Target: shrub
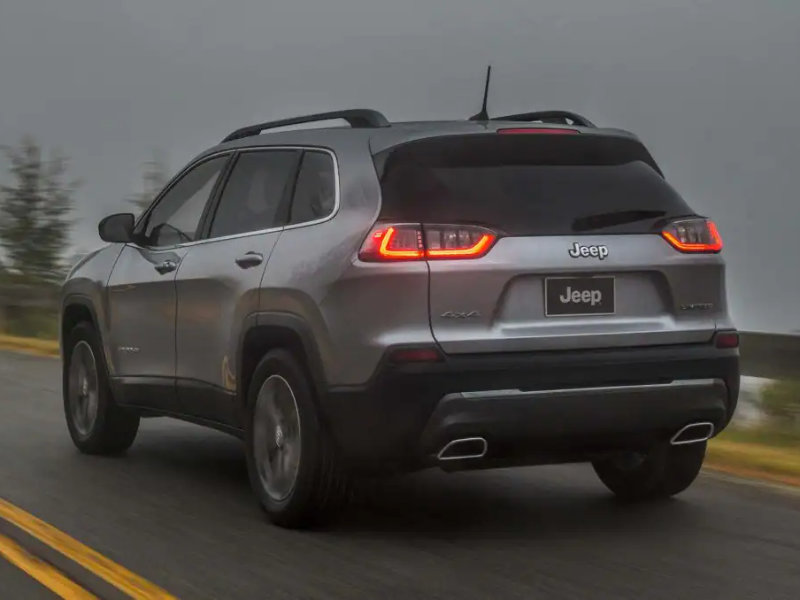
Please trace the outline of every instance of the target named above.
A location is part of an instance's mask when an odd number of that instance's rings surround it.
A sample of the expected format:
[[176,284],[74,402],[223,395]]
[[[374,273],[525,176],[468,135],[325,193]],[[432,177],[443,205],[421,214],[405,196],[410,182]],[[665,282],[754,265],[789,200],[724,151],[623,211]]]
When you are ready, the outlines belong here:
[[800,381],[779,380],[769,384],[762,390],[761,407],[768,419],[778,426],[792,428],[800,427]]
[[9,310],[6,316],[5,331],[0,331],[0,333],[6,333],[14,336],[38,338],[43,339],[58,339],[58,316],[56,312],[50,309],[36,308],[29,308],[27,309],[13,309]]

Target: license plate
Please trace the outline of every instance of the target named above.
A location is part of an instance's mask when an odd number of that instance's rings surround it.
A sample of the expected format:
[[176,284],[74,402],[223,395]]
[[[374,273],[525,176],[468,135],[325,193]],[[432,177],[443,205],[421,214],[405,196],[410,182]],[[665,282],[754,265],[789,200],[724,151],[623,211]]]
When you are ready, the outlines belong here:
[[609,315],[615,313],[615,286],[614,277],[606,276],[597,277],[573,277],[545,278],[545,316],[600,315]]

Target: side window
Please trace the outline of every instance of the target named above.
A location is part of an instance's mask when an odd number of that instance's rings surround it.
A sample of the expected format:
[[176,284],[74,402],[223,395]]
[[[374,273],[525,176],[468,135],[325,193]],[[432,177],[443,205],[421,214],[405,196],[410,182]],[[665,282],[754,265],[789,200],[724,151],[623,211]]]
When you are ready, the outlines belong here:
[[144,232],[145,244],[151,246],[170,246],[195,240],[202,215],[216,183],[229,157],[221,156],[204,162],[193,168],[168,190],[148,216]]
[[321,219],[331,214],[335,207],[335,179],[333,158],[327,153],[312,151],[306,151],[303,155],[294,194],[289,221],[291,225]]
[[223,190],[210,230],[210,237],[218,237],[268,229],[284,224],[287,195],[295,169],[298,152],[291,150],[246,151],[239,155]]

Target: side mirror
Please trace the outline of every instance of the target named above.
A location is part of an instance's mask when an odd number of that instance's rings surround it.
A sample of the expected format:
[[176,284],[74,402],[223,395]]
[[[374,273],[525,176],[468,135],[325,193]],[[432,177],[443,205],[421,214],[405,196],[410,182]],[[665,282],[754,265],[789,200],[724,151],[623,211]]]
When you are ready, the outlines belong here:
[[130,213],[121,213],[111,215],[101,220],[98,226],[99,237],[104,241],[111,243],[127,243],[133,241],[133,234],[135,219],[134,215]]

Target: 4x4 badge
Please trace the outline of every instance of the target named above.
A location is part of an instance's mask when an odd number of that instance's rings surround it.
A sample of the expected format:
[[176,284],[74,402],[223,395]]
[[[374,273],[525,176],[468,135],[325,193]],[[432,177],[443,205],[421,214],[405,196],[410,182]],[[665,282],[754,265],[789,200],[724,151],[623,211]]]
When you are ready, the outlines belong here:
[[610,253],[606,245],[582,245],[577,242],[573,242],[573,247],[568,250],[568,254],[573,258],[586,257],[596,257],[603,261]]
[[468,312],[464,311],[447,311],[439,315],[443,318],[460,319],[476,318],[481,316],[480,312],[476,310],[473,310]]

